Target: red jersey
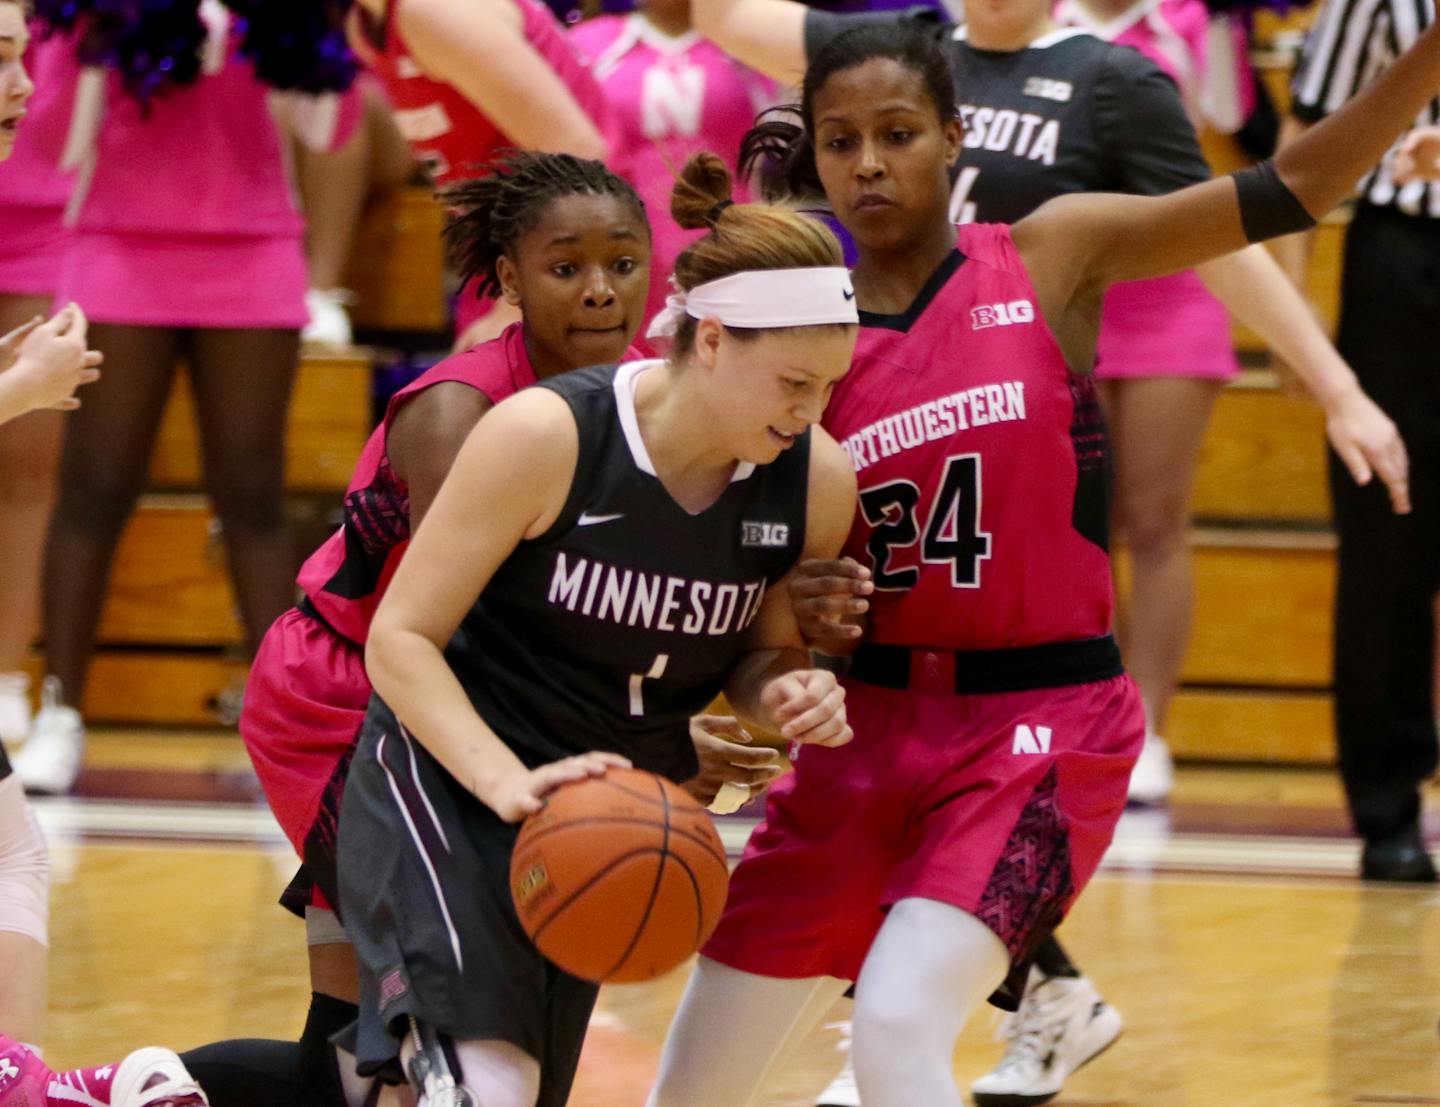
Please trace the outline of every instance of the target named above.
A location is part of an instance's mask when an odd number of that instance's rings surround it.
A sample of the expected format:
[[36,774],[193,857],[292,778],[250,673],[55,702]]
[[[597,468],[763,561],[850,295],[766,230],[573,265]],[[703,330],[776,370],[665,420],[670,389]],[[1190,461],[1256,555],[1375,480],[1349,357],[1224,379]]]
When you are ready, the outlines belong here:
[[[473,166],[483,163],[497,150],[516,145],[452,85],[426,76],[410,55],[397,24],[396,13],[402,0],[390,0],[378,30],[371,36],[354,35],[362,61],[380,78],[393,108],[397,125],[438,186],[474,175]],[[522,13],[524,36],[564,82],[579,105],[604,134],[608,134],[606,101],[600,88],[548,8],[534,0],[513,0]]]
[[1072,375],[1036,304],[1035,292],[1006,225],[974,224],[958,227],[958,245],[903,316],[864,313],[853,369],[836,387],[822,423],[847,451],[859,475],[859,506],[844,552],[872,569],[876,590],[871,598],[869,642],[950,650],[990,650],[1096,638],[1111,631],[1113,595],[1107,548],[1108,468],[1103,426],[1090,379]]
[[360,646],[364,644],[376,609],[411,537],[408,487],[391,466],[386,448],[389,429],[400,408],[419,392],[442,382],[458,382],[477,389],[495,404],[537,380],[525,349],[521,323],[514,323],[493,340],[441,361],[391,398],[384,419],[368,439],[353,474],[345,496],[342,526],[303,564],[297,582],[315,612],[336,632]]

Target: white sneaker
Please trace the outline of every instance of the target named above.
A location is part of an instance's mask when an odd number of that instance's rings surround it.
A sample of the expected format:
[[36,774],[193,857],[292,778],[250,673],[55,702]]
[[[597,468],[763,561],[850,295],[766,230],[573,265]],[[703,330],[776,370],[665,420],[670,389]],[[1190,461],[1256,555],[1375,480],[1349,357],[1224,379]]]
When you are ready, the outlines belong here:
[[1164,739],[1157,735],[1147,733],[1141,753],[1133,769],[1129,784],[1128,799],[1131,803],[1147,806],[1162,805],[1168,801],[1174,785],[1174,769],[1172,757]]
[[113,1107],[208,1107],[208,1098],[177,1055],[171,1050],[159,1047],[148,1047],[131,1052],[119,1065],[112,1083],[110,1101]]
[[85,731],[79,711],[59,703],[60,683],[57,677],[49,676],[42,683],[42,706],[34,721],[29,738],[13,761],[13,771],[27,792],[61,795],[66,794],[72,789],[79,774],[83,759]]
[[28,691],[30,683],[28,675],[23,672],[0,673],[0,741],[7,743],[18,743],[24,740],[29,732],[31,721],[31,713]]
[[833,1081],[816,1099],[816,1107],[862,1107],[854,1071],[852,1056],[847,1049],[843,1067]]
[[355,302],[355,294],[345,289],[309,289],[305,295],[309,321],[302,330],[301,337],[303,342],[321,346],[346,347],[352,345],[353,331],[346,307]]
[[1007,1051],[998,1066],[972,1084],[971,1093],[977,1107],[1024,1107],[1046,1103],[1058,1095],[1069,1075],[1107,1049],[1119,1036],[1124,1025],[1117,1011],[1104,1002],[1088,978],[1048,977],[1033,967],[1020,1007],[1006,1022]]

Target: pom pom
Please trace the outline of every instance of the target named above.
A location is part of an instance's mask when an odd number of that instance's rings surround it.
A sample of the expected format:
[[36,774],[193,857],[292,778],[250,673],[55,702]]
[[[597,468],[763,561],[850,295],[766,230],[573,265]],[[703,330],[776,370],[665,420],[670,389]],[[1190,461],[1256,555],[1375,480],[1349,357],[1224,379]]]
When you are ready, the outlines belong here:
[[[120,73],[125,90],[144,105],[171,88],[192,83],[199,77],[207,29],[199,14],[199,0],[35,0],[34,11],[42,35],[77,31],[77,56],[83,64],[112,69]],[[260,79],[275,88],[319,93],[346,89],[354,79],[357,65],[344,35],[344,19],[352,0],[224,0],[238,18],[232,30]]]
[[78,27],[77,55],[83,64],[113,69],[120,74],[125,90],[144,104],[169,87],[192,83],[200,73],[200,54],[207,32],[199,15],[198,0],[37,0],[34,10],[43,34],[72,31]]
[[358,67],[345,35],[344,22],[351,0],[224,0],[243,22],[241,53],[252,62],[260,79],[274,88],[312,93],[341,91],[351,86]]

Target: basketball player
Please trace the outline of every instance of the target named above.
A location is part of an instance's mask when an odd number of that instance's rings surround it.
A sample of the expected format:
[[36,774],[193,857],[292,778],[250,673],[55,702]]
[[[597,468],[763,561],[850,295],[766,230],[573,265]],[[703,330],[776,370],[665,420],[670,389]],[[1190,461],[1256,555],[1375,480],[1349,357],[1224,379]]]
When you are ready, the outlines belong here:
[[630,764],[681,781],[693,775],[696,761],[684,721],[724,687],[740,714],[799,743],[838,745],[850,740],[841,692],[832,674],[810,668],[783,582],[799,556],[840,546],[854,505],[854,470],[831,438],[812,428],[855,349],[854,294],[835,238],[818,222],[786,209],[730,204],[730,177],[719,158],[701,154],[686,165],[671,207],[680,225],[712,228],[677,259],[675,298],[656,324],[675,338],[670,358],[567,373],[498,405],[468,438],[375,616],[365,654],[375,692],[349,777],[339,829],[343,917],[361,958],[360,1067],[395,1078],[403,1059],[424,1105],[450,1080],[483,1107],[559,1107],[566,1101],[597,987],[549,965],[520,930],[508,888],[509,857],[520,822],[560,784]]
[[[513,152],[484,166],[484,176],[454,186],[446,195],[453,262],[484,294],[509,299],[524,315],[499,338],[444,360],[396,396],[363,452],[345,500],[345,524],[303,566],[298,582],[305,599],[269,629],[250,674],[240,728],[273,810],[304,863],[281,902],[306,919],[313,1000],[300,1042],[227,1041],[189,1051],[184,1058],[218,1107],[241,1107],[258,1102],[333,1107],[344,1103],[342,1075],[353,1071],[353,1060],[335,1058],[328,1039],[355,1018],[358,989],[353,951],[332,909],[338,900],[334,851],[340,796],[371,690],[361,658],[371,619],[395,568],[469,431],[493,405],[528,384],[587,364],[622,359],[642,320],[648,275],[649,231],[642,205],[632,186],[600,164],[566,155]],[[761,787],[776,775],[774,751],[748,748],[720,736],[749,741],[733,720],[704,715],[692,730],[704,773],[689,785],[697,799],[707,803],[724,782]]]
[[[40,1039],[46,999],[49,865],[45,842],[4,750],[0,745],[0,1107],[46,1107],[89,1102],[104,1107],[203,1107],[205,1099],[172,1051],[153,1048],[134,1051],[116,1066],[54,1074],[33,1047],[22,1043]],[[0,338],[0,425],[27,412],[49,409],[71,411],[80,405],[75,390],[98,379],[101,354],[87,348],[87,320],[77,305],[70,304],[46,322],[36,318]],[[24,8],[15,0],[0,0],[0,163],[9,157],[33,87],[23,59],[28,41]]]
[[854,651],[846,687],[857,740],[841,750],[801,750],[793,774],[771,790],[766,813],[733,877],[726,914],[698,965],[670,1035],[651,1107],[746,1107],[786,1050],[856,980],[854,1063],[865,1107],[960,1107],[951,1064],[954,1040],[974,1004],[998,988],[1013,1006],[1038,943],[1054,928],[1095,870],[1124,805],[1129,772],[1143,740],[1143,711],[1111,637],[1112,595],[1106,546],[1105,442],[1090,380],[1100,305],[1109,283],[1168,273],[1305,224],[1334,204],[1440,84],[1440,30],[1430,34],[1382,79],[1271,164],[1160,196],[1074,195],[1051,201],[1012,227],[950,224],[948,174],[963,141],[951,73],[932,39],[893,23],[847,31],[818,51],[805,78],[801,129],[776,120],[752,134],[751,151],[771,155],[794,193],[822,191],[860,250],[854,277],[863,322],[855,369],[834,395],[825,421],[860,471],[860,507],[845,550],[871,572],[867,640],[837,631],[831,650]]
[[[49,870],[47,850],[18,778],[14,777],[4,746],[0,744],[0,1030],[25,1041],[39,1041],[45,1008]],[[80,404],[73,392],[98,378],[101,354],[86,347],[86,320],[78,306],[70,304],[47,321],[35,319],[0,338],[0,425],[25,413],[49,409],[69,412]],[[19,5],[0,1],[0,111],[24,106],[25,72],[18,59],[23,50],[23,39],[12,58],[6,56],[11,11],[18,15]],[[9,152],[0,145],[0,161]]]
[[[1125,535],[1132,568],[1123,637],[1124,657],[1146,706],[1147,740],[1130,782],[1129,800],[1153,805],[1168,800],[1174,773],[1164,734],[1190,632],[1192,594],[1189,532],[1192,491],[1206,425],[1223,385],[1238,373],[1226,309],[1255,330],[1298,373],[1326,409],[1328,435],[1358,480],[1369,481],[1373,468],[1389,484],[1394,510],[1407,512],[1405,449],[1394,424],[1367,396],[1269,254],[1256,246],[1185,271],[1110,288],[1102,313],[1094,374],[1114,447],[1115,483],[1113,521]],[[784,0],[696,0],[697,21],[723,45],[774,74],[784,64],[796,71],[830,39],[861,22],[904,19],[934,38],[950,64],[966,134],[952,174],[951,217],[957,222],[1016,222],[1055,196],[1082,190],[1158,195],[1205,180],[1210,174],[1176,85],[1191,88],[1186,43],[1168,22],[1178,6],[1154,9],[1139,23],[1099,17],[1081,0],[999,0],[967,3],[963,29],[924,15],[834,15]],[[1034,997],[1010,1024],[1017,1048],[973,1089],[981,1107],[1006,1107],[1000,1096],[1029,1095],[1038,1103],[1058,1092],[1068,1074],[1116,1040],[1123,1020],[1053,940],[1038,953]],[[818,1101],[824,1107],[854,1107],[858,1099],[848,1067]],[[1055,22],[1063,14],[1147,52],[1148,58]]]
[[[933,37],[950,63],[966,134],[952,177],[951,218],[956,222],[1017,222],[1049,198],[1083,190],[1156,195],[1205,180],[1210,174],[1176,85],[1185,78],[1185,45],[1172,29],[1147,34],[1162,17],[1153,12],[1139,26],[1098,16],[1078,0],[1056,6],[1049,0],[973,0],[965,5],[965,25],[957,28],[927,14],[833,14],[786,0],[696,0],[696,23],[724,48],[774,76],[796,75],[829,39],[860,22],[905,19]],[[1376,470],[1386,482],[1406,474],[1404,448],[1393,422],[1368,398],[1269,253],[1257,247],[1203,263],[1197,270],[1111,288],[1102,317],[1095,374],[1117,451],[1116,521],[1125,529],[1134,568],[1124,648],[1147,709],[1147,743],[1131,783],[1132,801],[1157,804],[1167,799],[1174,777],[1163,732],[1189,635],[1192,587],[1188,532],[1191,491],[1203,433],[1222,384],[1238,374],[1225,307],[1290,364],[1327,411],[1327,431],[1347,466],[1363,484]],[[1106,44],[1100,34],[1113,35],[1148,55]],[[1095,26],[1095,34],[1057,24],[1059,17]],[[1392,505],[1403,513],[1409,505],[1391,483]]]

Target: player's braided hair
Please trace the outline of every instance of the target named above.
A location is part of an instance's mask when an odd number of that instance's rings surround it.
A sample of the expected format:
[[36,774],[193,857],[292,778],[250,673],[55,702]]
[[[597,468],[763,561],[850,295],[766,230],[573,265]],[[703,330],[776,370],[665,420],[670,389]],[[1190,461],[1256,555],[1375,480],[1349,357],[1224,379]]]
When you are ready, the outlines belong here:
[[[765,204],[735,204],[732,199],[732,177],[724,162],[716,154],[701,152],[687,162],[672,191],[671,214],[680,227],[690,229],[708,228],[710,233],[692,243],[676,260],[673,282],[684,290],[743,271],[834,266],[843,265],[843,252],[833,233],[819,221],[789,208]],[[683,355],[693,344],[697,320],[688,317],[681,321],[674,338],[674,354]],[[744,338],[748,333],[736,328],[727,328],[733,334]]]
[[644,203],[632,185],[598,161],[579,158],[574,155],[511,150],[479,168],[484,175],[454,184],[440,194],[449,211],[444,234],[450,263],[465,281],[476,280],[478,296],[497,297],[501,290],[496,264],[502,255],[512,252],[519,239],[537,225],[545,209],[557,199],[577,195],[613,196],[631,205],[648,232]]
[[824,192],[816,166],[813,142],[815,97],[831,76],[875,59],[892,59],[918,75],[942,122],[959,116],[954,81],[945,57],[931,35],[913,20],[889,20],[860,24],[829,41],[811,60],[804,79],[801,103],[778,107],[765,113],[742,141],[739,163],[745,176],[758,173],[762,194],[771,201],[824,200]]

